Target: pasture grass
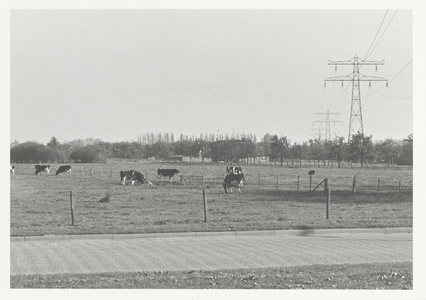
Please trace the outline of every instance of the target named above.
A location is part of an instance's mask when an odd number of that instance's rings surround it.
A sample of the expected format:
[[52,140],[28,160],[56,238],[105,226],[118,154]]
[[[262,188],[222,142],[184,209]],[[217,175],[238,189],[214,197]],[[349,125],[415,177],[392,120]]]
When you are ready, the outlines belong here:
[[71,288],[78,289],[220,289],[314,289],[341,290],[369,289],[390,290],[413,290],[413,273],[412,262],[401,262],[399,263],[383,263],[331,265],[320,265],[279,268],[265,268],[209,271],[164,271],[160,270],[151,272],[112,273],[76,274],[35,275],[15,275],[10,277],[10,288],[45,289],[43,288],[65,289]]
[[[15,176],[11,176],[10,217],[10,236],[96,234],[144,233],[249,230],[274,230],[322,228],[411,227],[413,221],[412,170],[375,168],[357,169],[322,168],[317,170],[312,188],[327,177],[331,191],[330,219],[326,220],[326,198],[321,185],[315,192],[309,192],[309,177],[306,173],[312,168],[298,168],[274,166],[242,166],[247,180],[242,193],[225,194],[221,185],[224,166],[210,165],[175,165],[131,163],[127,164],[87,164],[73,167],[73,174],[35,176],[32,171],[27,173],[18,171]],[[184,185],[176,175],[171,184],[167,181],[157,182],[155,170],[160,167],[178,168],[181,175],[204,174],[205,181]],[[154,185],[120,186],[119,169],[134,169],[143,172]],[[206,191],[207,205],[207,222],[204,221],[204,211],[202,193],[203,187]],[[70,191],[74,202],[74,226],[71,225]],[[357,176],[357,193],[353,196],[351,191],[354,174]],[[377,187],[369,188],[381,177],[381,191],[377,194]],[[403,181],[404,188],[399,193],[398,186],[399,180]],[[385,183],[394,183],[391,189]],[[299,175],[299,192],[296,184]]]

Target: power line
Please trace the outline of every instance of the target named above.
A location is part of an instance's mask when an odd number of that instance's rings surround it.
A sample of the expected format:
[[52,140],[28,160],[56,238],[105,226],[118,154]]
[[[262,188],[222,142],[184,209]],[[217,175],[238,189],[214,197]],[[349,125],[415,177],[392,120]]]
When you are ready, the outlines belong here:
[[376,38],[378,34],[385,19],[388,12],[388,10],[387,10],[384,16],[377,32],[376,33],[376,34],[367,52],[364,59],[366,59],[368,57],[370,49],[371,49],[372,45],[373,45]]
[[354,24],[352,26],[351,30],[347,39],[343,47],[338,56],[340,56],[340,55],[343,51],[345,49],[346,45],[350,38],[352,34],[354,28],[358,19],[360,12],[360,10],[358,10],[358,13],[355,20]]
[[[411,59],[407,64],[407,66],[406,64],[402,70],[401,68],[401,71],[396,74],[392,79],[388,81],[388,83],[392,81],[398,76],[399,76],[400,73],[411,63],[413,59]],[[378,92],[385,87],[387,87],[387,85],[385,86],[383,86],[377,90],[372,93],[367,95],[367,97],[374,94]]]
[[378,41],[374,47],[371,51],[369,55],[371,54],[380,42],[382,38],[386,32],[394,17],[398,11],[399,10],[396,10],[392,17],[387,26],[380,37]]

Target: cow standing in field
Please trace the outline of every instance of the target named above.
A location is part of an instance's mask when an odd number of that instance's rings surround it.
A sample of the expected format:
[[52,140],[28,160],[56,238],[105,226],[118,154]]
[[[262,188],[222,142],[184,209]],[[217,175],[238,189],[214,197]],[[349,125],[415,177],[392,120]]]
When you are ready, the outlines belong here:
[[71,165],[63,165],[65,166],[60,166],[58,170],[56,171],[56,175],[61,174],[62,176],[62,173],[66,172],[71,173]]
[[46,172],[47,175],[49,175],[50,169],[50,165],[37,165],[35,166],[36,172],[35,170],[35,175],[41,174],[41,172]]
[[239,166],[229,166],[227,167],[226,168],[226,174],[231,174],[229,173],[238,174],[242,174],[242,168]]
[[13,165],[11,166],[10,167],[10,174],[13,175],[15,174],[15,166]]
[[223,185],[225,190],[225,193],[228,193],[228,189],[230,189],[231,194],[232,192],[232,188],[234,187],[238,188],[238,192],[241,193],[241,187],[244,186],[244,174],[242,173],[238,174],[230,173],[225,176]]
[[170,182],[172,182],[172,177],[176,174],[180,172],[176,169],[163,169],[159,168],[157,171],[158,175],[158,181],[160,181],[163,176],[165,177],[169,177]]
[[139,182],[139,183],[141,186],[144,181],[144,176],[142,173],[132,170],[128,171],[122,170],[121,172],[120,170],[121,184],[125,185],[126,180],[132,181],[131,182],[131,183],[133,186],[135,182]]

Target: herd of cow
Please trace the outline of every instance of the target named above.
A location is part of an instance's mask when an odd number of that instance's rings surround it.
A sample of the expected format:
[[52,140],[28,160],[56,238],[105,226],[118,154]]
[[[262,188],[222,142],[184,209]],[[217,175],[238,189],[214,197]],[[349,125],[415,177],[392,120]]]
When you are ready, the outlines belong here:
[[[225,193],[232,192],[232,188],[234,187],[238,188],[238,192],[241,193],[241,188],[244,184],[244,175],[240,166],[235,166],[233,167],[226,167],[226,174],[224,180],[223,186],[225,190]],[[145,180],[144,175],[140,172],[132,170],[128,171],[122,170],[120,173],[121,180],[120,183],[125,185],[128,180],[133,186],[136,182],[142,185]],[[172,181],[172,177],[179,172],[177,169],[164,169],[160,168],[157,170],[158,176],[157,180],[160,181],[162,177],[168,177],[171,183]],[[44,172],[49,175],[50,169],[50,165],[35,165],[35,175],[38,175]],[[71,173],[71,165],[63,165],[58,168],[56,175],[66,172]],[[11,175],[15,175],[15,165],[10,166],[10,171]],[[148,185],[152,185],[152,183],[148,181]]]
[[[50,172],[50,165],[35,165],[35,175],[38,175],[42,173],[40,172],[44,172],[47,174],[51,173]],[[71,173],[71,166],[69,165],[63,165],[65,166],[60,166],[56,172],[56,175],[66,172]],[[10,167],[10,174],[13,175],[15,174],[15,166],[13,165],[11,166]]]

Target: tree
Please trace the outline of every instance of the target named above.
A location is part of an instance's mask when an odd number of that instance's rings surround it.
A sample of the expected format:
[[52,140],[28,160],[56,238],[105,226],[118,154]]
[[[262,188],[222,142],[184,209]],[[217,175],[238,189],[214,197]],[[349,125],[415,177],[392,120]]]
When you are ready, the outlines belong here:
[[341,163],[344,159],[346,155],[347,147],[347,145],[343,136],[337,137],[337,136],[333,139],[332,144],[331,152],[332,150],[332,155],[336,160],[338,164],[338,168],[341,168]]
[[279,139],[277,135],[272,136],[271,149],[271,153],[273,158],[278,159],[279,157],[281,165],[283,165],[283,160],[284,158],[288,158],[290,153],[290,140],[285,136],[280,138]]
[[158,142],[158,141],[151,145],[147,145],[146,149],[146,153],[145,153],[148,157],[153,156],[160,159],[169,157],[170,155],[170,149],[169,144],[164,143],[162,142]]
[[397,154],[395,141],[391,138],[386,139],[386,140],[376,144],[374,144],[375,153],[377,154],[381,162],[382,161],[386,161],[389,168],[392,163],[393,165],[393,157]]
[[324,141],[321,140],[321,137],[319,137],[312,140],[311,138],[309,141],[309,149],[311,157],[315,160],[317,160],[317,164],[319,168],[320,166],[320,162],[325,156]]
[[244,138],[242,138],[241,141],[241,145],[240,149],[239,158],[243,158],[247,159],[247,166],[249,163],[249,159],[250,157],[254,157],[256,152],[256,147],[255,143],[248,139]]
[[14,147],[18,145],[19,145],[19,141],[15,139],[14,142],[13,141],[10,145],[10,148]]
[[373,149],[372,136],[367,137],[362,134],[358,132],[358,133],[351,136],[351,139],[348,144],[348,158],[353,161],[360,162],[362,169],[367,159],[372,159],[374,154]]
[[403,147],[402,151],[403,151],[404,162],[407,164],[412,166],[413,164],[413,133],[411,133],[411,134],[407,136],[407,138],[403,140]]
[[302,145],[298,143],[294,143],[292,147],[291,146],[291,150],[292,166],[293,164],[293,159],[295,159],[297,164],[297,161],[299,161],[299,164],[301,167],[303,155],[303,149]]
[[54,149],[57,149],[59,145],[59,142],[55,136],[54,135],[48,143],[47,142],[47,147]]
[[39,143],[30,141],[32,142],[26,142],[15,146],[10,149],[10,156],[11,162],[20,163],[44,163],[56,161],[58,158],[58,153],[54,150],[47,147]]
[[96,145],[87,145],[87,146],[76,149],[71,153],[70,158],[71,159],[76,161],[80,161],[83,163],[90,163],[102,161],[105,162],[106,160],[106,154]]

